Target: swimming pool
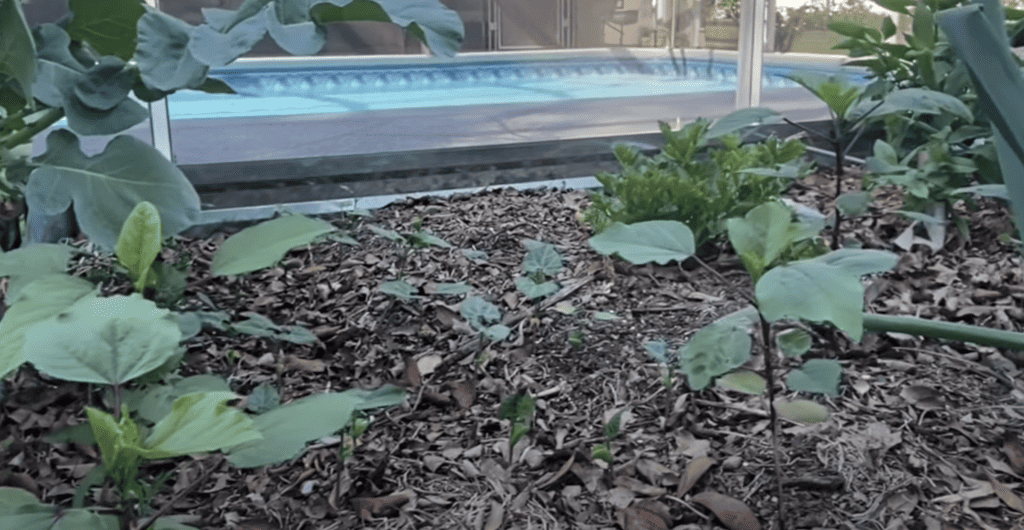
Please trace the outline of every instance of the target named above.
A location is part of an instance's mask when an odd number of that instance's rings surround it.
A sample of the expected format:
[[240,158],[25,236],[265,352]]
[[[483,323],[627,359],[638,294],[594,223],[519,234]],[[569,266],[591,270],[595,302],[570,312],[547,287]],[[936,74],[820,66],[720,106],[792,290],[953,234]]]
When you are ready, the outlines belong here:
[[[563,102],[610,98],[628,98],[736,91],[736,63],[662,58],[657,59],[585,57],[576,59],[490,62],[463,64],[440,62],[430,65],[326,65],[314,68],[237,67],[212,71],[210,75],[223,80],[236,91],[237,95],[211,94],[194,91],[180,91],[169,97],[171,119],[192,119],[296,115],[410,109]],[[793,67],[765,67],[762,85],[764,90],[798,87],[785,76]]]

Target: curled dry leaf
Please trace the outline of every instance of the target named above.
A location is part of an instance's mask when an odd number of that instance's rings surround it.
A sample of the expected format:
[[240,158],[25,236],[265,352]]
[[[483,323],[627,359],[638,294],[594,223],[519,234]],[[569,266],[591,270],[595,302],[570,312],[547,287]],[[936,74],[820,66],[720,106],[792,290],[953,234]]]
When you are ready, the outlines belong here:
[[635,504],[634,506],[623,508],[619,513],[619,521],[622,527],[626,530],[668,530],[671,517],[666,507],[660,503],[649,501],[646,501]]
[[1000,448],[1006,457],[1009,464],[1013,471],[1019,474],[1024,474],[1024,445],[1017,435],[1008,435],[1001,442]]
[[941,392],[930,387],[919,385],[912,385],[904,388],[899,395],[909,403],[922,410],[937,410],[944,409],[946,404],[945,400]]
[[698,456],[688,463],[679,483],[676,496],[681,497],[688,493],[705,472],[715,463],[715,460],[706,456]]
[[352,506],[359,516],[365,520],[369,520],[376,516],[392,515],[398,512],[399,509],[413,498],[414,494],[412,491],[404,491],[390,495],[378,497],[357,497],[352,499]]
[[995,493],[1004,504],[1017,512],[1024,513],[1024,501],[1008,486],[1000,482],[990,473],[986,472],[989,480]]
[[469,409],[475,401],[476,394],[475,381],[471,380],[462,380],[452,384],[452,395],[462,410]]
[[718,519],[730,530],[760,530],[761,526],[753,512],[745,503],[734,498],[715,492],[703,492],[692,497],[692,501],[702,505],[711,510]]

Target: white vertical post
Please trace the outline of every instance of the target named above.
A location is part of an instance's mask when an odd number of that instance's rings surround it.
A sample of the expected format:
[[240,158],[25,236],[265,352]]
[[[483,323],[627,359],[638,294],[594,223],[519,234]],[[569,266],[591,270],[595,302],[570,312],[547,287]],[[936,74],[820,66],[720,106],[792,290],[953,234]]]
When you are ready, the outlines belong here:
[[669,29],[668,46],[670,50],[674,50],[676,47],[676,34],[678,30],[677,24],[678,22],[678,0],[671,0],[670,18]]
[[[169,160],[174,162],[170,126],[169,111],[167,97],[162,99],[148,104],[150,115],[150,124],[152,143],[153,147],[163,154]],[[159,9],[159,0],[146,0],[148,5],[155,9]]]
[[765,0],[741,0],[740,24],[739,29],[739,54],[737,66],[738,79],[735,108],[739,109],[760,106],[761,82],[763,56]]
[[765,16],[766,23],[765,44],[766,51],[773,52],[778,51],[775,49],[775,45],[777,30],[777,0],[768,0]]

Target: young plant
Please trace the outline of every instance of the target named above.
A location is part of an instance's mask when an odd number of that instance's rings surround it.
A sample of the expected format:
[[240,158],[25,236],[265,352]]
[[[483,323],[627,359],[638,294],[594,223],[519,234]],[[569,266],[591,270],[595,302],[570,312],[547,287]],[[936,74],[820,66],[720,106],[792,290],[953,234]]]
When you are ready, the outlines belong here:
[[593,458],[603,461],[611,466],[614,462],[614,457],[611,450],[612,441],[621,436],[621,428],[622,416],[629,409],[623,408],[611,417],[603,426],[603,442],[594,446],[592,450],[592,454]]
[[[779,196],[788,186],[790,179],[804,176],[810,167],[801,162],[804,145],[796,140],[784,142],[772,136],[760,142],[744,145],[737,132],[747,128],[777,121],[777,114],[767,109],[755,108],[738,111],[715,122],[700,119],[675,132],[666,124],[661,124],[665,145],[663,151],[654,157],[645,156],[635,147],[622,144],[614,146],[614,154],[623,168],[619,175],[603,173],[596,176],[605,189],[592,195],[593,205],[584,213],[584,220],[594,226],[595,232],[600,232],[614,222],[629,224],[653,220],[676,220],[691,226],[699,245],[724,233],[724,219],[744,214],[758,204]],[[757,167],[768,171],[749,171]]]
[[528,298],[534,300],[548,296],[558,291],[559,285],[550,279],[557,275],[562,269],[562,257],[553,245],[532,240],[525,240],[524,245],[528,250],[523,262],[523,268],[525,275],[515,279],[515,287]]
[[[854,84],[844,76],[805,73],[789,75],[791,79],[803,86],[825,103],[829,109],[832,122],[832,130],[826,135],[810,129],[787,119],[789,123],[802,129],[810,135],[825,141],[830,145],[835,156],[835,191],[833,199],[837,204],[843,193],[842,182],[846,157],[872,121],[887,116],[896,116],[909,122],[920,124],[919,116],[927,115],[950,114],[968,123],[974,118],[967,106],[956,97],[939,92],[916,88],[899,89],[885,94],[881,85],[866,87]],[[832,246],[837,250],[840,246],[840,235],[841,215],[837,208],[833,229]]]
[[[778,417],[803,422],[824,421],[828,410],[812,400],[776,398],[775,376],[778,350],[795,357],[805,354],[811,338],[801,329],[790,326],[773,341],[773,323],[828,322],[859,341],[864,329],[862,276],[887,270],[896,264],[896,255],[879,251],[843,249],[821,254],[822,246],[813,242],[821,226],[792,221],[793,212],[780,202],[770,202],[753,209],[745,217],[730,219],[727,224],[729,239],[756,286],[752,295],[746,295],[755,305],[722,318],[696,332],[678,353],[678,369],[686,375],[691,389],[698,392],[717,380],[722,387],[754,394],[767,394],[769,414],[773,429],[773,443],[779,500],[779,521],[785,523],[785,507],[783,499]],[[591,238],[591,246],[601,253],[616,254],[633,263],[683,261],[693,253],[692,234],[686,226],[678,223],[654,225],[641,224],[620,227],[616,239]],[[791,391],[837,394],[842,369],[835,360],[814,359],[791,371],[786,381]],[[753,343],[750,331],[759,328],[764,364],[763,374],[740,369],[750,360]]]
[[493,304],[478,296],[469,296],[460,304],[460,314],[464,317],[471,327],[479,332],[482,337],[492,342],[499,342],[506,339],[511,334],[511,329],[501,323],[502,317],[500,309]]
[[[423,229],[421,220],[417,219],[414,223],[414,232],[401,233],[371,225],[367,227],[377,235],[396,243],[400,250],[397,266],[400,270],[403,270],[411,250],[421,249],[433,246],[448,248],[453,247],[448,242],[431,234]],[[396,280],[383,282],[380,286],[381,292],[406,300],[411,300],[419,298],[419,289],[409,283],[401,276]]]
[[528,434],[531,429],[532,418],[536,407],[535,398],[524,392],[517,392],[517,393],[505,399],[501,404],[499,411],[499,417],[504,420],[511,420],[511,428],[509,442],[509,451],[510,459],[516,445]]

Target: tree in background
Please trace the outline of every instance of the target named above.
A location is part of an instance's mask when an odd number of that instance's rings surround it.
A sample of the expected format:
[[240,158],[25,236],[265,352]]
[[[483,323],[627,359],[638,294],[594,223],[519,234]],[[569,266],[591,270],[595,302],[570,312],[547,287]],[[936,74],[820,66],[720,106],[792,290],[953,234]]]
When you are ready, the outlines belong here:
[[810,0],[812,1],[797,8],[780,8],[776,14],[776,35],[775,50],[781,52],[791,51],[797,36],[808,31],[828,31],[828,23],[840,20],[862,23],[879,16],[871,11],[866,0]]

